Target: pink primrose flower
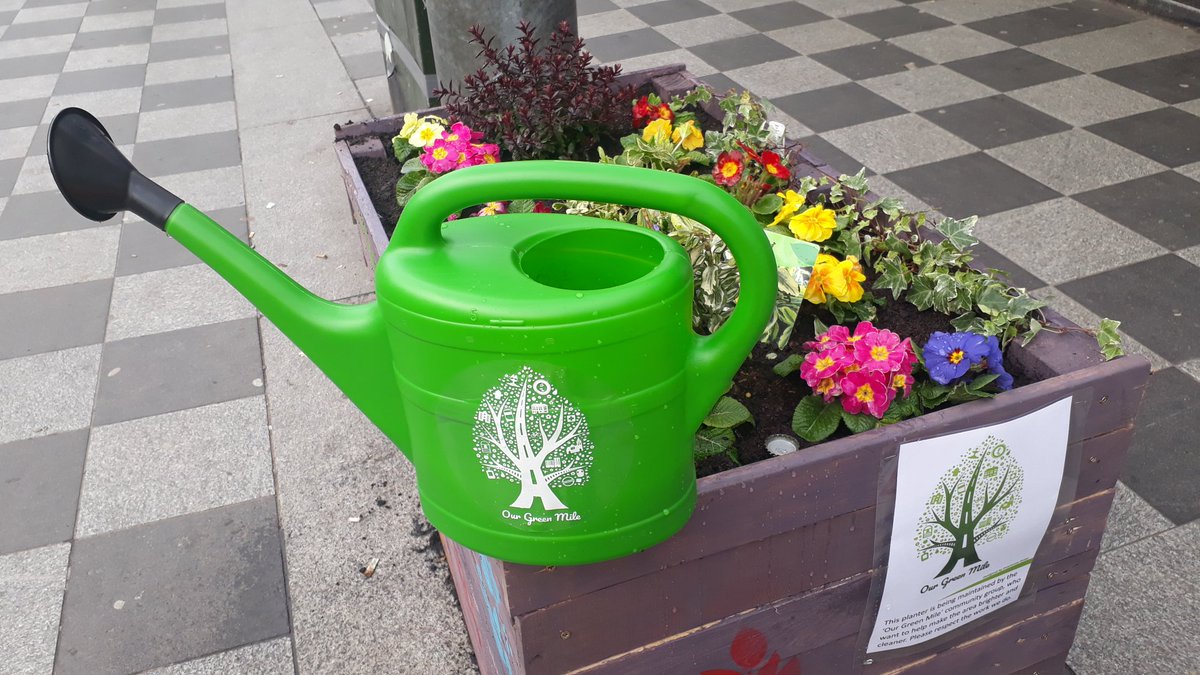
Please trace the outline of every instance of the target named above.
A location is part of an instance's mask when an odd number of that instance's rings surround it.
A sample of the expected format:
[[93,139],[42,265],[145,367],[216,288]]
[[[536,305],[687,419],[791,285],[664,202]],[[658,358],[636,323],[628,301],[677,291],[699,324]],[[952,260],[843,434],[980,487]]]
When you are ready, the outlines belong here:
[[459,149],[456,144],[448,142],[444,139],[438,139],[424,149],[421,159],[423,164],[434,174],[441,174],[452,170],[458,166]]
[[800,369],[802,378],[815,390],[821,380],[833,378],[840,375],[841,370],[852,363],[851,353],[839,345],[834,348],[810,352],[805,357]]
[[839,383],[843,393],[841,399],[844,410],[852,414],[867,413],[877,418],[882,418],[896,393],[887,385],[889,381],[883,373],[860,370],[847,374]]
[[470,146],[471,158],[471,165],[490,164],[499,162],[499,149],[497,144],[477,144]]
[[901,340],[899,336],[890,330],[883,329],[867,333],[853,345],[855,363],[859,364],[863,370],[888,373],[896,370],[908,361],[908,355],[901,348]]
[[846,327],[840,325],[836,325],[831,327],[825,332],[818,336],[812,341],[807,342],[803,344],[803,348],[807,350],[821,350],[845,343],[849,340],[850,334]]

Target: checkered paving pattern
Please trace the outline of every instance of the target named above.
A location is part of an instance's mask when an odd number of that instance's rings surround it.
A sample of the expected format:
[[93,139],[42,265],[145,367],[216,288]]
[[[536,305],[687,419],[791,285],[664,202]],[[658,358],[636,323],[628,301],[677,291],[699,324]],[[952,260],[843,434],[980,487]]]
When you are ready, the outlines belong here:
[[[357,252],[329,142],[333,122],[390,113],[374,12],[366,0],[0,0],[0,642],[3,673],[320,673],[470,671],[465,636],[437,563],[412,552],[416,507],[411,474],[395,452],[273,327],[188,252],[133,216],[97,224],[77,216],[55,192],[45,157],[46,124],[63,106],[81,106],[96,114],[139,167],[328,298],[355,299],[371,289]],[[1200,573],[1200,500],[1191,480],[1200,465],[1190,424],[1200,406],[1197,296],[1200,286],[1200,35],[1102,0],[672,0],[665,2],[580,0],[580,29],[596,56],[632,69],[680,61],[718,88],[747,88],[775,104],[779,117],[819,155],[849,173],[865,165],[877,190],[952,216],[978,213],[989,260],[1078,322],[1109,316],[1124,320],[1132,346],[1156,366],[1072,661],[1080,675],[1195,670],[1194,609],[1176,601]],[[381,552],[385,562],[368,585],[356,569]],[[327,229],[291,227],[303,217],[332,224]],[[361,515],[364,525],[347,528],[347,515]]]

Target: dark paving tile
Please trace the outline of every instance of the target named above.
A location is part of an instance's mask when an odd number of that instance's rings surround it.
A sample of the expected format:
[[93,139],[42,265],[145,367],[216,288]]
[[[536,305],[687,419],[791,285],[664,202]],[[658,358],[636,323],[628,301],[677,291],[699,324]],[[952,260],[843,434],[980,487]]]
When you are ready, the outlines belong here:
[[34,99],[32,100],[10,101],[0,101],[0,129],[5,129],[34,126],[40,123],[46,108],[48,99]]
[[577,12],[580,16],[610,11],[617,9],[619,7],[609,0],[578,0],[577,5]]
[[1070,129],[1070,125],[1011,98],[1005,95],[998,95],[924,111],[918,114],[980,148],[986,149],[1028,140]]
[[[200,263],[199,259],[178,243],[153,226],[143,222],[135,222],[122,225],[115,272],[116,276],[122,276]],[[248,240],[245,206],[207,212],[209,216],[244,241]]]
[[146,176],[154,177],[179,173],[238,165],[241,161],[238,135],[236,131],[228,131],[140,143],[135,146],[132,161]]
[[27,56],[0,60],[0,80],[7,79],[60,73],[68,56],[67,51],[62,53]]
[[940,212],[955,218],[977,215],[984,216],[1059,197],[1058,193],[984,153],[974,153],[887,174],[887,178]]
[[113,90],[138,86],[142,86],[145,80],[146,64],[137,64],[90,70],[66,72],[60,75],[53,93],[59,95]]
[[1200,382],[1175,368],[1166,368],[1152,374],[1138,415],[1133,441],[1121,479],[1139,495],[1176,524],[1182,524],[1200,518],[1200,492],[1195,489],[1195,476],[1200,475],[1200,453],[1195,452],[1195,419],[1200,410]]
[[156,42],[151,44],[148,58],[150,62],[157,62],[220,54],[228,54],[230,50],[229,39],[227,35],[221,35],[180,40]]
[[815,156],[827,164],[835,172],[839,174],[853,175],[863,168],[867,169],[865,175],[870,176],[876,173],[869,167],[864,167],[861,162],[857,160],[817,134],[799,139],[799,142]]
[[73,534],[88,437],[88,429],[73,431],[0,445],[0,529],[0,555],[70,540]]
[[368,53],[343,57],[343,62],[349,76],[353,81],[369,77],[385,75],[385,66],[384,59],[381,53]]
[[1139,342],[1170,361],[1176,363],[1200,357],[1200,310],[1196,300],[1200,295],[1200,268],[1173,254],[1168,254],[1062,284],[1059,289],[1097,314],[1122,321],[1122,329]]
[[25,0],[23,7],[26,8],[33,8],[55,6],[67,4],[77,4],[79,0]]
[[664,0],[662,1],[626,8],[629,12],[646,23],[653,26],[693,19],[718,14],[717,10],[699,0]]
[[0,11],[0,26],[6,26],[10,24],[20,10],[13,10],[11,11]]
[[945,66],[1000,91],[1008,91],[1080,75],[1079,71],[1019,48],[1007,50],[946,63]]
[[985,34],[1018,45],[1025,45],[1074,35],[1124,24],[1134,20],[1135,14],[1108,6],[1116,3],[1069,2],[1062,4],[1006,15],[965,24],[969,27]]
[[1169,171],[1073,195],[1074,199],[1165,247],[1176,250],[1200,244],[1200,183],[1173,171]]
[[1160,109],[1086,127],[1089,131],[1170,167],[1176,167],[1200,161],[1200,118],[1175,108]]
[[371,13],[358,14],[332,18],[321,20],[328,35],[333,36],[366,31],[377,31],[377,23],[375,14]]
[[147,111],[228,101],[234,100],[234,90],[232,77],[219,77],[192,81],[144,86],[141,109]]
[[1184,102],[1200,97],[1200,50],[1096,72],[1096,75],[1138,92],[1172,104]]
[[718,95],[722,95],[732,90],[741,91],[745,88],[722,73],[715,73],[698,78],[703,83],[707,85]]
[[67,18],[54,20],[24,23],[10,26],[3,33],[4,40],[11,40],[68,34],[77,32],[82,22],[82,18]]
[[997,277],[1008,284],[1020,288],[1035,289],[1047,286],[1046,282],[1001,254],[986,244],[981,242],[974,247],[975,260],[977,268],[994,270],[998,272]]
[[233,505],[164,520],[76,541],[71,552],[71,570],[64,601],[62,627],[57,650],[55,673],[130,673],[194,658],[286,634],[289,630],[281,549],[274,498],[266,497]]
[[900,72],[930,65],[929,61],[913,53],[887,42],[875,42],[828,51],[813,55],[813,59],[851,79],[860,80]]
[[817,133],[903,114],[908,111],[854,82],[777,98],[771,101],[779,108]]
[[587,41],[586,50],[601,61],[608,63],[618,62],[624,59],[678,49],[678,45],[651,28],[643,28],[636,30],[597,37]]
[[[9,195],[16,182],[23,164],[23,158],[16,158],[8,160],[0,160],[0,195]],[[3,237],[3,230],[0,228],[0,237]]]
[[767,31],[793,27],[816,22],[829,18],[824,14],[804,5],[794,2],[782,2],[782,3],[729,12],[730,16],[760,31]]
[[152,33],[152,26],[138,26],[118,29],[80,33],[72,44],[73,50],[101,48],[138,44],[144,44],[150,42]]
[[206,20],[227,17],[224,3],[211,4],[157,9],[155,16],[155,24],[163,24]]
[[4,240],[91,228],[112,223],[98,223],[85,218],[74,211],[57,190],[16,195],[11,196],[0,215],[0,240]]
[[[130,113],[125,115],[99,116],[100,120],[116,144],[121,145],[134,144],[136,137],[139,113]],[[27,155],[32,156],[46,155],[47,149],[47,137],[49,124],[40,125],[31,141]]]
[[109,342],[103,346],[101,373],[121,368],[115,376],[100,378],[93,416],[93,424],[106,424],[240,398],[262,392],[252,382],[263,375],[256,318],[243,319]]
[[904,35],[931,30],[950,25],[950,22],[930,14],[924,13],[913,7],[905,6],[864,13],[846,17],[843,21],[882,39],[887,39]]
[[690,47],[688,50],[720,71],[730,70],[795,57],[797,53],[784,45],[762,34],[754,34]]
[[94,281],[0,295],[0,314],[4,319],[0,324],[0,360],[100,343],[104,340],[112,283],[111,278]]
[[157,0],[90,0],[86,14],[90,16],[95,15],[111,14],[138,11],[154,10],[157,6]]

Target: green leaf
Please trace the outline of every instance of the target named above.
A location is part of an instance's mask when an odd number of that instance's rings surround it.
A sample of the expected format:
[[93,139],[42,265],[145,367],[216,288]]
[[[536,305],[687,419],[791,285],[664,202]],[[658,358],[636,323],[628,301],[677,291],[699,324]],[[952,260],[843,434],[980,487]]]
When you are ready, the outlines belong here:
[[798,370],[803,362],[804,357],[798,354],[792,354],[782,361],[773,367],[773,372],[781,377],[785,377]]
[[999,374],[995,373],[985,373],[977,376],[966,386],[967,390],[974,392],[981,391],[999,377]]
[[916,416],[920,413],[920,399],[916,394],[903,398],[898,398],[892,402],[884,416],[879,422],[883,425],[893,424],[900,421]]
[[767,232],[782,235],[793,238],[795,238],[794,235],[786,225],[776,225],[764,229]]
[[978,239],[972,236],[972,231],[977,221],[977,215],[962,219],[946,218],[936,225],[935,229],[945,236],[948,241],[959,251],[963,251],[978,243]]
[[401,173],[406,175],[412,172],[428,170],[422,161],[420,157],[414,157],[404,162],[401,167]]
[[990,316],[997,316],[1006,311],[1010,305],[1010,297],[1004,291],[1004,287],[997,284],[990,284],[980,294],[976,302],[976,306]]
[[914,278],[911,286],[907,293],[907,300],[919,310],[927,310],[933,307],[935,296],[934,282],[927,278],[922,276],[918,276]]
[[909,274],[903,263],[896,259],[893,255],[880,259],[874,267],[878,275],[871,288],[891,290],[893,299],[899,299],[903,291],[907,290],[909,284],[908,280]]
[[416,191],[433,180],[435,176],[427,171],[424,172],[413,172],[402,177],[398,182],[396,191],[397,195],[397,202],[402,208]]
[[838,179],[844,186],[861,194],[866,194],[869,190],[868,182],[865,176],[865,168],[861,168],[854,176],[842,175]]
[[519,199],[517,200],[513,200],[507,205],[507,213],[532,213],[535,203],[533,200],[525,199]]
[[855,434],[864,432],[876,428],[878,420],[872,416],[867,414],[852,414],[842,409],[841,414],[842,420],[850,431]]
[[778,212],[783,205],[783,199],[776,194],[767,194],[755,202],[751,209],[754,213],[764,215],[772,215]]
[[1045,303],[1026,294],[1022,293],[1021,294],[1010,298],[1007,310],[1010,315],[1016,317],[1023,317],[1041,308],[1046,306]]
[[1027,346],[1042,329],[1044,325],[1036,319],[1030,319],[1030,325],[1028,330],[1022,337],[1022,346]]
[[720,398],[702,423],[710,427],[728,429],[746,422],[754,422],[751,413],[742,403],[728,396]]
[[1105,359],[1109,360],[1125,354],[1118,331],[1120,325],[1119,321],[1106,318],[1101,318],[1100,327],[1096,335],[1098,344]]
[[792,424],[793,430],[802,438],[812,443],[820,442],[835,432],[841,421],[841,406],[836,403],[826,404],[819,396],[808,396],[801,400],[795,409]]
[[694,459],[699,460],[723,453],[732,448],[735,441],[734,433],[729,429],[721,428],[703,427],[694,435]]
[[818,317],[814,317],[813,320],[814,332],[814,336],[819,336],[825,333],[829,330],[829,327],[824,324]]

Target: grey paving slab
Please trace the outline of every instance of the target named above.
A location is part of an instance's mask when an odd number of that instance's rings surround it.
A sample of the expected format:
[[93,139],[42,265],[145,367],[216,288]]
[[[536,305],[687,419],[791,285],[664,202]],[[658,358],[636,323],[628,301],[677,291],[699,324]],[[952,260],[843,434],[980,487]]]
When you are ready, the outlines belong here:
[[75,40],[72,46],[72,50],[95,49],[131,45],[140,45],[150,40],[151,26],[133,26],[135,27],[122,28],[100,31],[85,32],[75,36]]
[[87,427],[90,420],[92,403],[95,394],[100,346],[94,345],[0,361],[0,381],[5,382],[5,387],[0,388],[0,444]]
[[102,425],[255,395],[261,391],[262,368],[255,319],[242,319],[105,343],[93,424]]
[[0,216],[0,239],[12,239],[100,227],[104,225],[83,217],[76,212],[57,191],[12,195],[4,211]]
[[208,4],[178,7],[161,8],[156,11],[155,24],[161,24],[207,20],[226,17],[225,2],[217,2]]
[[848,23],[867,31],[881,39],[888,39],[916,33],[927,32],[950,25],[950,22],[930,14],[924,13],[911,6],[900,6],[848,16],[844,20]]
[[587,49],[602,62],[616,62],[640,56],[673,50],[678,46],[653,29],[645,27],[598,37],[587,41]]
[[1093,75],[1086,74],[1078,76],[1010,91],[1009,96],[1028,105],[1074,126],[1082,127],[1133,115],[1164,107],[1164,103]]
[[[139,113],[108,115],[96,115],[115,143],[119,146],[131,146],[135,141],[139,120]],[[31,156],[45,155],[47,151],[47,136],[50,124],[45,123],[39,126],[29,146],[27,154]]]
[[115,30],[143,26],[151,26],[154,22],[155,12],[150,9],[128,12],[91,14],[85,17],[80,29],[82,33],[97,31]]
[[19,158],[0,160],[0,194],[10,194],[12,189],[17,181],[23,165],[23,160]]
[[733,80],[743,88],[762,98],[772,99],[806,91],[832,86],[849,82],[848,78],[806,56],[795,56],[790,58],[752,66],[724,71],[725,75]]
[[119,14],[131,12],[151,10],[155,9],[156,5],[155,0],[92,0],[89,4],[87,15],[92,16],[110,14]]
[[88,438],[88,429],[73,431],[0,445],[0,483],[5,487],[0,493],[0,555],[69,541],[73,536],[75,516]]
[[1092,132],[1168,166],[1175,167],[1200,161],[1200,118],[1176,108],[1162,108],[1155,110],[1094,125],[1087,128]]
[[149,48],[149,44],[127,44],[123,45],[76,51],[72,51],[63,67],[64,72],[81,71],[127,65],[143,64],[147,62]]
[[10,129],[35,125],[39,122],[46,105],[46,100],[25,100],[0,102],[0,129]]
[[799,53],[810,55],[856,45],[864,44],[876,41],[875,36],[839,20],[832,19],[803,25],[769,31],[764,34]]
[[226,675],[230,673],[252,673],[256,675],[292,675],[294,671],[292,644],[290,637],[282,637],[177,664],[147,671],[145,675]]
[[[446,582],[444,560],[421,550],[428,545],[428,536],[414,537],[413,525],[421,519],[411,467],[399,453],[284,336],[263,321],[264,358],[269,374],[266,388],[276,466],[280,519],[286,542],[294,640],[299,671],[362,674],[385,672],[424,672],[432,662],[447,672],[472,672],[471,652],[461,616]],[[368,580],[357,571],[373,558],[381,559],[375,575]],[[361,522],[348,523],[349,516],[361,516]],[[375,505],[379,499],[386,500],[388,508]]]
[[1168,248],[1175,250],[1200,244],[1200,227],[1195,216],[1200,213],[1200,182],[1172,170],[1076,195],[1075,199]]
[[1078,71],[1023,49],[1008,49],[1000,51],[950,62],[946,66],[998,90],[1005,91],[1032,86],[1080,75]]
[[87,9],[87,3],[74,3],[61,5],[41,7],[26,7],[20,10],[12,22],[13,25],[31,22],[38,22],[63,18],[81,17]]
[[234,98],[233,77],[212,77],[204,79],[146,86],[143,91],[142,109],[146,111],[155,111],[160,109],[200,105],[222,102],[232,102]]
[[803,4],[792,2],[779,2],[771,4],[757,6],[731,11],[727,14],[742,23],[763,32],[812,23],[827,19],[827,16]]
[[[371,30],[376,30],[377,21],[374,12],[370,11],[370,7],[364,3],[358,5],[360,12],[352,15],[328,18],[321,20],[326,32],[330,36],[342,35]],[[330,2],[319,5],[323,7],[329,6]]]
[[1059,198],[980,219],[975,231],[978,236],[1005,256],[1052,284],[1058,284],[1140,260],[1145,260],[1167,252],[1164,248],[1071,199]]
[[4,81],[5,93],[5,99],[11,102],[27,101],[35,99],[42,100],[49,98],[54,88],[58,75],[52,74],[17,78]]
[[356,80],[368,77],[380,76],[385,74],[385,63],[381,53],[368,53],[355,55],[343,56],[343,63],[350,78]]
[[317,17],[314,11],[314,3],[304,0],[263,0],[253,3],[227,3],[228,20],[231,27],[236,26],[236,30],[245,32],[272,28],[293,24],[313,22]]
[[1005,95],[998,95],[924,111],[920,114],[933,122],[981,148],[987,149],[1037,138],[1066,130],[1071,127],[1063,122],[1023,104]]
[[241,30],[235,15],[230,22],[231,46],[236,66],[234,83],[237,94],[239,122],[242,130],[302,118],[354,110],[361,106],[361,102],[336,52],[318,22],[309,22],[247,32]]
[[241,150],[236,131],[226,131],[137,143],[131,160],[146,176],[155,177],[234,166],[241,162]]
[[1163,165],[1082,129],[1072,129],[1057,134],[991,149],[989,154],[1064,194],[1074,194],[1158,173],[1165,169]]
[[586,36],[589,40],[600,37],[624,32],[634,29],[647,27],[645,23],[626,10],[614,7],[608,11],[585,14],[582,7],[579,8],[578,24],[579,34]]
[[863,80],[860,85],[908,110],[920,111],[943,107],[996,94],[995,90],[965,76],[939,65],[905,71]]
[[191,265],[122,276],[114,281],[106,338],[110,341],[254,316],[257,312],[240,294],[205,264]]
[[37,22],[18,24],[14,26],[9,26],[3,35],[6,40],[10,40],[68,34],[74,34],[78,29],[83,19],[76,17]]
[[621,63],[623,70],[627,68],[631,72],[636,70],[683,63],[689,72],[699,77],[714,73],[716,69],[705,61],[688,50],[680,48],[671,51],[655,52],[632,58],[621,59],[613,63]]
[[71,574],[63,610],[63,623],[56,663],[57,673],[134,672],[181,661],[287,634],[288,620],[281,553],[274,500],[268,497],[75,541]]
[[824,135],[825,139],[839,147],[864,165],[879,173],[886,173],[974,152],[975,147],[925,119],[913,114],[908,114],[829,131]]
[[36,126],[27,126],[25,127],[12,128],[0,131],[0,159],[8,159],[23,158],[33,136],[36,131]]
[[157,62],[229,53],[229,40],[227,35],[212,36],[155,42],[151,44],[149,55],[149,62]]
[[830,130],[877,120],[906,113],[904,109],[854,82],[818,89],[773,99],[772,103],[786,113],[817,132],[825,132]]
[[815,54],[814,59],[854,80],[865,79],[922,67],[930,65],[930,62],[889,42],[879,41]]
[[1200,33],[1153,17],[1141,21],[1074,36],[1043,42],[1028,46],[1028,50],[1084,72],[1095,72],[1200,49]]
[[1070,663],[1080,673],[1173,673],[1194,672],[1200,665],[1200,636],[1193,630],[1195,617],[1200,615],[1200,596],[1193,592],[1200,559],[1197,548],[1200,523],[1193,523],[1102,555],[1092,573],[1082,619],[1070,657]]
[[[285,272],[314,292],[326,298],[342,298],[373,291],[373,278],[362,262],[362,256],[329,135],[334,123],[345,120],[346,115],[335,115],[242,130],[247,211],[257,250],[274,263],[287,265]],[[361,119],[366,116],[365,111],[357,111],[350,116]],[[304,185],[304,190],[296,191],[296,185]]]
[[939,28],[892,37],[890,42],[933,63],[939,64],[1009,49],[1009,44],[960,25],[946,25]]
[[87,467],[79,499],[78,538],[271,495],[274,491],[265,402],[262,396],[251,397],[93,428],[87,454]]
[[1197,57],[1200,51],[1193,51],[1097,72],[1099,76],[1168,103],[1179,103],[1200,98],[1200,69],[1197,65]]
[[58,78],[53,93],[57,95],[97,91],[115,90],[141,86],[145,80],[146,68],[145,64],[130,65],[61,74]]
[[[199,260],[180,244],[150,224],[140,221],[124,223],[122,227],[115,273],[117,277],[183,266],[199,264]],[[245,210],[244,205],[207,212],[208,216],[245,241],[247,237]]]
[[153,43],[194,38],[228,35],[228,27],[226,19],[222,18],[154,25],[151,41]]
[[0,324],[0,360],[103,342],[112,285],[111,279],[99,279],[94,281],[0,295],[0,316],[5,318]]
[[907,169],[889,174],[888,178],[946,215],[958,218],[974,215],[988,215],[1059,197],[1059,193],[1024,175],[1001,162],[983,153],[974,153]]
[[968,24],[971,28],[1018,45],[1025,45],[1094,31],[1131,22],[1145,16],[1114,3],[1100,3],[1077,1],[1010,14]]
[[[1031,291],[1031,295],[1045,302],[1056,311],[1079,326],[1098,326],[1102,317],[1056,287],[1049,286]],[[1122,329],[1117,329],[1126,353],[1140,355],[1150,362],[1152,370],[1156,371],[1171,367],[1171,362],[1139,342]],[[1119,321],[1128,317],[1111,316]]]
[[1156,510],[1122,482],[1117,482],[1116,495],[1107,523],[1101,547],[1102,553],[1142,540],[1175,527],[1173,523]]
[[650,25],[658,25],[683,21],[709,15],[716,14],[717,10],[699,0],[667,0],[663,1],[651,2],[632,7],[628,11]]
[[[103,122],[108,117],[121,115],[136,114],[139,110],[141,95],[140,86],[121,89],[97,92],[84,92],[72,94],[55,95],[49,100],[41,121],[48,124],[62,110],[68,107],[78,107],[86,109]],[[121,143],[114,135],[114,140]]]
[[50,673],[54,663],[58,621],[62,605],[71,544],[63,543],[52,546],[0,556],[0,641],[5,653],[5,668],[14,673]]
[[0,60],[0,80],[41,75],[54,74],[60,72],[69,54],[63,53],[25,56]]
[[[158,177],[156,181],[174,194],[178,195],[197,208],[206,212],[238,206],[243,206],[245,202],[242,167],[234,165],[221,168],[187,172]],[[126,222],[137,217],[127,214]]]
[[857,0],[851,4],[840,0],[806,0],[805,4],[831,17],[844,17],[879,10],[899,7],[903,4],[895,0]]
[[177,108],[169,108],[148,111],[140,114],[137,136],[139,142],[152,141],[184,136],[237,130],[236,106],[232,100]]
[[5,274],[0,275],[0,294],[56,286],[112,277],[119,231],[117,226],[107,225],[90,229],[18,239],[0,240],[0,259],[5,261]]
[[232,63],[230,55],[219,54],[215,55],[151,63],[147,65],[145,82],[146,86],[174,83],[188,82],[211,78],[232,77]]

